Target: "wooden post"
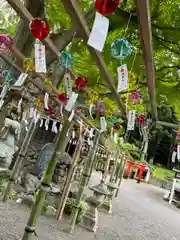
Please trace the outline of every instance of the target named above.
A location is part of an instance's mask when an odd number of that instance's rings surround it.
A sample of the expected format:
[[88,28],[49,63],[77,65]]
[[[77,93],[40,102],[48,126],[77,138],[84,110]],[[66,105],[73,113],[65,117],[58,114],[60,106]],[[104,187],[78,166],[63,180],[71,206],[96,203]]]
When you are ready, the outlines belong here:
[[92,168],[94,161],[97,146],[100,136],[100,132],[98,131],[95,136],[94,141],[93,147],[92,145],[89,151],[88,156],[88,157],[83,170],[82,176],[80,180],[80,184],[78,194],[76,200],[75,205],[73,208],[71,218],[70,226],[70,230],[71,232],[74,228],[78,214],[79,210],[79,205],[83,195],[85,187],[87,186],[90,178]]
[[104,182],[107,180],[109,169],[109,167],[111,159],[111,153],[109,153],[108,156],[105,167],[104,172],[102,179],[103,183]]
[[126,165],[126,161],[123,157],[121,162],[122,164],[120,170],[119,178],[118,187],[116,191],[115,196],[117,198],[120,188],[124,173]]
[[41,183],[40,189],[38,192],[35,203],[34,204],[32,207],[32,210],[28,221],[23,235],[22,240],[30,240],[34,239],[36,222],[39,215],[40,215],[42,207],[45,197],[46,193],[50,190],[50,184],[55,168],[57,163],[57,159],[56,154],[57,156],[57,151],[59,151],[61,152],[65,150],[65,141],[67,132],[71,124],[71,121],[68,119],[64,122],[61,132],[59,132],[56,144],[51,160],[48,164],[48,167],[45,173]]
[[83,138],[84,137],[80,136],[77,144],[75,152],[74,151],[73,161],[68,174],[63,191],[62,195],[61,196],[60,201],[56,215],[56,219],[59,220],[61,220],[63,213],[64,209],[69,193],[71,186],[72,180],[74,176],[76,170],[78,159],[79,161],[80,153],[83,143]]
[[5,202],[6,202],[11,192],[12,187],[15,182],[16,181],[21,169],[21,168],[24,164],[26,154],[31,140],[33,135],[36,128],[36,124],[34,123],[34,119],[32,118],[30,122],[29,129],[27,133],[20,149],[18,154],[17,159],[13,168],[10,179],[9,180],[5,190],[4,193],[2,201]]

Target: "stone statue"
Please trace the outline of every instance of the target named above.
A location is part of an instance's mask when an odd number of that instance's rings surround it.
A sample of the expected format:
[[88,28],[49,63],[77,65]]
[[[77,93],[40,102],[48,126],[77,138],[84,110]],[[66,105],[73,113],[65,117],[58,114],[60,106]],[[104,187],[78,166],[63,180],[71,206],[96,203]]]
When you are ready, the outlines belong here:
[[[11,112],[8,116],[8,112],[7,110],[7,115],[5,115],[4,116],[5,112],[1,112],[1,116],[0,133],[0,167],[3,168],[8,168],[12,160],[13,155],[18,149],[17,145],[20,135],[21,130],[21,126],[19,122],[16,119],[16,115]],[[2,120],[3,116],[5,118]]]

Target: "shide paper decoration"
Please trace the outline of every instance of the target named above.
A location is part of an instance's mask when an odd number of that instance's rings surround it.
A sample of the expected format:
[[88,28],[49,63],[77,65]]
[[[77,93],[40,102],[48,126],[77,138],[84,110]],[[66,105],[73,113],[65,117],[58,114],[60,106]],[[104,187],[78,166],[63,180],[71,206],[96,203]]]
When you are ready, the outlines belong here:
[[8,34],[0,34],[0,53],[2,53],[8,55],[11,53],[12,49],[13,42],[9,36]]
[[122,38],[119,38],[115,39],[111,45],[111,51],[112,57],[116,59],[123,60],[127,57],[132,53],[132,46],[126,39]]
[[72,66],[74,62],[74,57],[71,52],[67,51],[62,51],[59,57],[59,60],[62,67],[66,69],[70,69]]
[[110,14],[111,14],[116,11],[117,8],[120,3],[120,0],[96,0],[95,3],[96,10],[101,14],[103,15]]
[[29,28],[31,32],[33,37],[39,40],[44,40],[49,34],[50,29],[48,24],[44,21],[38,18],[36,18],[32,20],[29,25]]
[[94,22],[93,27],[90,34],[88,41],[88,45],[101,52],[103,52],[102,51],[104,47],[105,41],[107,37],[109,26],[109,20],[105,17],[98,13],[96,13],[96,16]]

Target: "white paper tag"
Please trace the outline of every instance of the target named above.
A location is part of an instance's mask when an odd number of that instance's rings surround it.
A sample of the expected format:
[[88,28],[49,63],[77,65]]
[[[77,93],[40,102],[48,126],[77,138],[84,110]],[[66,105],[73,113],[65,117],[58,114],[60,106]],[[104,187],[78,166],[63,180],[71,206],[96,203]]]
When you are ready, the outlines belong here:
[[106,131],[107,125],[107,123],[105,117],[103,116],[104,117],[100,117],[100,126],[102,131]]
[[54,120],[52,126],[51,131],[54,132],[55,132],[55,130],[57,122],[55,121]]
[[127,130],[134,130],[136,115],[136,110],[130,110],[128,114],[128,119]]
[[43,126],[43,122],[44,122],[42,117],[40,124],[40,128],[41,127]]
[[27,112],[24,111],[22,115],[22,120],[25,121],[27,117]]
[[15,82],[13,86],[16,87],[22,87],[22,86],[24,83],[28,75],[27,73],[21,73],[19,77],[16,82]]
[[72,94],[65,107],[65,108],[68,112],[72,111],[73,108],[75,104],[78,97],[78,94],[74,92],[72,92]]
[[49,119],[46,119],[45,122],[45,126],[46,132],[48,130],[49,126]]
[[1,109],[4,103],[4,100],[2,99],[0,99],[0,109]]
[[74,109],[73,109],[70,116],[69,115],[68,121],[71,122],[74,116]]
[[93,136],[94,129],[92,128],[91,128],[89,133],[89,137],[92,138]]
[[177,145],[177,159],[180,160],[180,145]]
[[75,136],[75,131],[73,129],[72,133],[72,137],[74,140]]
[[70,98],[72,94],[72,90],[71,77],[69,73],[66,73],[64,77],[65,81],[66,90],[67,96],[67,98]]
[[34,114],[34,108],[31,107],[29,110],[29,117],[32,118],[33,118]]
[[117,144],[118,140],[118,133],[114,133],[114,143]]
[[173,164],[174,163],[175,163],[177,153],[174,151],[173,151],[171,160]]
[[35,71],[39,73],[45,73],[47,72],[46,65],[46,59],[45,50],[45,46],[41,44],[35,44]]
[[124,144],[124,140],[123,137],[120,137],[120,144],[123,145]]
[[48,103],[49,99],[49,94],[47,93],[45,93],[44,100],[44,105],[45,109],[49,109]]
[[105,42],[108,32],[109,24],[109,20],[107,18],[100,14],[96,12],[96,14],[92,30],[89,37],[88,44],[88,45],[101,52],[102,52]]
[[6,95],[8,90],[8,86],[6,85],[4,85],[1,92],[0,97],[2,99],[4,99]]
[[41,114],[37,113],[37,109],[36,112],[36,114],[34,116],[34,121],[36,125],[40,119],[40,115]]
[[125,64],[123,65],[119,67],[118,66],[117,72],[118,70],[118,83],[117,92],[120,92],[128,88],[128,72],[127,65]]
[[24,99],[21,98],[18,103],[17,110],[18,114],[19,113],[21,112],[22,100]]

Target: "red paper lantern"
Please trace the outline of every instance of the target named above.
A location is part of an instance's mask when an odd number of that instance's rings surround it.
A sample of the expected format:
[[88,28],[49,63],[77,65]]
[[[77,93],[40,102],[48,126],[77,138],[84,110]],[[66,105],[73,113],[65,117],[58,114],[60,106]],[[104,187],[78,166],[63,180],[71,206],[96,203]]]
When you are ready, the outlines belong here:
[[40,19],[36,18],[32,20],[29,25],[29,28],[34,38],[35,37],[37,39],[42,40],[46,38],[49,34],[49,25],[44,21]]
[[115,131],[119,131],[121,127],[120,124],[121,123],[116,123],[113,128]]
[[87,78],[85,77],[77,77],[75,81],[77,89],[82,89],[86,88],[87,82]]
[[144,114],[140,114],[142,115],[139,115],[138,120],[139,124],[142,125],[145,123],[145,118]]
[[116,11],[117,8],[120,3],[120,0],[96,0],[95,5],[96,9],[100,14],[104,15],[108,14],[111,14]]
[[58,98],[62,103],[66,104],[68,99],[67,98],[65,93],[60,93],[62,94],[59,94]]
[[49,105],[47,110],[47,108],[44,108],[44,110],[47,115],[51,115],[54,114],[54,113],[51,107]]

